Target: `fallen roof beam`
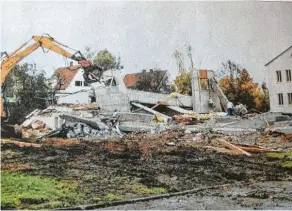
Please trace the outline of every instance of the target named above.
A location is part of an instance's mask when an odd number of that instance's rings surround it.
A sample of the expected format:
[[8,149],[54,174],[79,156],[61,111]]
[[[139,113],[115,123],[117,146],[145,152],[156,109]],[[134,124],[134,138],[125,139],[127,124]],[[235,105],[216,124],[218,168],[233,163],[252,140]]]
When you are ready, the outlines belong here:
[[5,139],[1,139],[0,142],[2,144],[13,144],[19,147],[32,147],[39,148],[42,146],[39,144],[29,143],[25,142],[21,142],[13,140]]
[[203,146],[203,148],[212,150],[217,152],[222,153],[233,155],[238,155],[238,153],[228,149],[218,147],[210,146]]
[[131,102],[131,104],[144,110],[148,112],[158,116],[162,116],[166,121],[171,119],[172,118],[168,116],[154,110],[150,108],[147,108],[149,107],[143,105],[139,103]]
[[239,154],[243,154],[247,156],[251,156],[251,154],[240,148],[222,139],[218,139],[217,142],[222,145],[226,147]]

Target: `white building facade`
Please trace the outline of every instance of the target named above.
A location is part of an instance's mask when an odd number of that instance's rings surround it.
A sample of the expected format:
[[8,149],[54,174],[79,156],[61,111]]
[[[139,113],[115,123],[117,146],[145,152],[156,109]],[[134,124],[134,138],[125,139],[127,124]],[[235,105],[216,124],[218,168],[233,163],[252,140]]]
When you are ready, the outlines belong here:
[[[60,89],[56,92],[57,102],[59,104],[87,104],[92,102],[92,94],[91,94],[93,90],[90,85],[85,82],[83,76],[83,70],[81,67],[77,66],[72,66],[68,67],[62,68],[57,69],[57,71],[60,75],[60,76],[64,81]],[[52,86],[56,86],[56,81]]]
[[292,113],[292,46],[291,46],[285,50],[265,65],[267,69],[268,73],[267,80],[267,86],[269,91],[270,103],[270,111],[273,112]]

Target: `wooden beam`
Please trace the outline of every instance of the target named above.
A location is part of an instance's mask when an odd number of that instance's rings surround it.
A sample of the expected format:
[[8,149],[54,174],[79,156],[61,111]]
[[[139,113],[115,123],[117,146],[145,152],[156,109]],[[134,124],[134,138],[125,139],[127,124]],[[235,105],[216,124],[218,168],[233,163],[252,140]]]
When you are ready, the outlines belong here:
[[1,144],[12,144],[16,145],[20,147],[34,147],[39,148],[42,146],[39,144],[29,143],[16,141],[7,139],[1,139]]
[[217,142],[222,145],[232,150],[233,151],[238,153],[239,154],[243,154],[247,156],[251,156],[251,154],[240,148],[222,139],[218,139]]

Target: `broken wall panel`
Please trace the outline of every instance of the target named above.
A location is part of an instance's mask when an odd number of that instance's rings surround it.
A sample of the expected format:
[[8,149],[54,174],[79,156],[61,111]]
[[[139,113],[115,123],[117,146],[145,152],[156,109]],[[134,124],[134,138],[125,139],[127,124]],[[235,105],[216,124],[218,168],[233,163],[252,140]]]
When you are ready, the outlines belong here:
[[[155,105],[159,102],[165,102],[166,105],[179,106],[185,108],[192,108],[192,103],[191,96],[187,96],[181,95],[177,98],[170,98],[169,94],[165,94],[149,92],[127,89],[123,81],[123,79],[119,71],[113,71],[112,73],[115,78],[117,82],[117,86],[105,87],[98,87],[94,90],[96,97],[97,104],[101,105],[102,109],[106,111],[112,111],[116,110],[121,111],[130,111],[131,107],[130,102],[134,101],[138,102],[142,104],[148,104]],[[212,90],[201,90],[200,107],[200,113],[208,113],[211,111],[217,112],[221,110],[220,102],[218,98]],[[208,103],[209,99],[212,99],[215,105],[215,108],[209,107]]]

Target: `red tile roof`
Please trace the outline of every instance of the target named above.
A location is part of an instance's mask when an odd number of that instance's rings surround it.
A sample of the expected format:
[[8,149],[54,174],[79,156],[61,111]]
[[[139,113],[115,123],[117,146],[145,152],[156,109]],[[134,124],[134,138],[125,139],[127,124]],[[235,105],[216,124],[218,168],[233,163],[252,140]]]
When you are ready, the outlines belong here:
[[64,67],[56,69],[54,76],[58,76],[60,79],[64,79],[64,82],[60,85],[61,84],[57,84],[56,89],[61,90],[65,90],[69,85],[77,73],[78,71],[81,67],[81,65],[73,65],[75,66]]
[[[132,73],[134,74],[129,74],[125,75],[124,80],[125,85],[127,88],[135,86],[138,80],[139,80],[139,76],[143,73]],[[159,73],[163,76],[165,75],[167,71],[165,70],[166,71],[162,70],[156,70],[153,72],[161,72]],[[150,74],[152,72],[146,72],[146,74]]]
[[136,85],[136,83],[138,80],[138,78],[139,74],[137,73],[133,74],[129,74],[125,75],[124,80],[125,85],[128,89],[128,87],[132,87]]

